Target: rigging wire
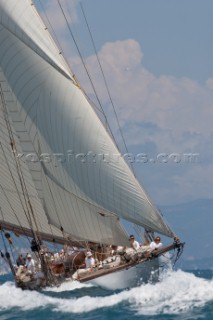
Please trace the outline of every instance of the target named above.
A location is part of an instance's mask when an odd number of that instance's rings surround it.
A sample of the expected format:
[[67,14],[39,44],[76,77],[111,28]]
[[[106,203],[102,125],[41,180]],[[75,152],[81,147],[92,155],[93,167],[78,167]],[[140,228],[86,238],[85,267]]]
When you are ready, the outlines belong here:
[[89,73],[87,68],[80,50],[73,33],[63,8],[60,2],[60,0],[57,0],[59,6],[66,22],[69,32],[72,38],[77,50],[83,65],[89,79],[92,86],[94,92],[99,105],[105,118],[106,124],[107,122],[107,120],[102,106],[101,102],[99,98],[93,82],[91,77]]
[[[80,6],[86,23],[87,29],[88,29],[91,40],[93,47],[101,72],[106,90],[110,100],[111,105],[112,105],[116,120],[119,130],[124,146],[127,153],[128,153],[128,150],[121,127],[120,123],[116,110],[110,91],[101,63],[99,57],[91,30],[89,26],[88,22],[83,6],[81,2],[80,1]],[[131,166],[132,168],[132,165]]]

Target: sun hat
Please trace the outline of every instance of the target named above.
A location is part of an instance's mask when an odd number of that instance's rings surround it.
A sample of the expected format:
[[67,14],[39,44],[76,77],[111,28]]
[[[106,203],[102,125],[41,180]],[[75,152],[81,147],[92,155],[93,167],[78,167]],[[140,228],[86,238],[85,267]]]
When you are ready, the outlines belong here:
[[86,257],[91,257],[92,255],[92,253],[90,251],[86,253]]

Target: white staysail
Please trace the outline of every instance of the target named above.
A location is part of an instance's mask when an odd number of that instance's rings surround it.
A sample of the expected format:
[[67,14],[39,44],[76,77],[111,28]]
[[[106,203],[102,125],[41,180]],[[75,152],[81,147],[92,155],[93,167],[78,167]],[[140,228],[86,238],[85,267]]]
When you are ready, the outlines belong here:
[[[122,157],[115,161],[115,157],[119,152],[114,143],[81,90],[75,84],[69,71],[50,36],[42,24],[33,6],[26,0],[19,1],[13,0],[7,0],[0,3],[1,14],[0,23],[0,59],[2,71],[14,98],[17,110],[14,122],[20,122],[25,129],[27,137],[27,142],[20,138],[23,150],[27,151],[27,145],[30,141],[28,152],[33,150],[39,159],[39,169],[40,179],[36,187],[42,200],[49,223],[78,239],[88,240],[103,243],[126,244],[127,238],[119,223],[119,217],[140,225],[150,230],[157,231],[168,236],[173,236],[172,231],[164,222],[157,210],[152,204]],[[31,163],[29,167],[35,183],[36,178]],[[48,36],[48,41],[42,38]],[[17,15],[13,7],[16,6]]]

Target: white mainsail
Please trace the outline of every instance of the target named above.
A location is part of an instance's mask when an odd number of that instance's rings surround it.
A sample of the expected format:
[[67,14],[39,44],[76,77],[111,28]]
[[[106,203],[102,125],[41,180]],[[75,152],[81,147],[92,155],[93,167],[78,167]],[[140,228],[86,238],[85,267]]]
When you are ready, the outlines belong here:
[[120,153],[83,93],[76,84],[69,69],[51,37],[42,22],[31,2],[27,0],[18,1],[14,0],[1,0],[0,5],[1,14],[0,21],[0,60],[2,72],[2,81],[6,81],[13,98],[12,107],[6,106],[13,119],[13,124],[18,135],[25,157],[34,152],[38,160],[36,164],[28,162],[30,172],[45,212],[41,214],[47,218],[49,224],[60,231],[60,227],[75,239],[88,240],[102,243],[127,244],[127,236],[120,225],[119,217],[140,225],[147,229],[159,232],[168,236],[174,235],[151,202],[122,157],[115,161],[115,156]]
[[[19,161],[21,169],[29,196],[31,202],[32,208],[36,208],[37,219],[34,221],[30,213],[30,209],[27,197],[21,185],[17,168],[17,164],[15,160],[16,155],[14,153],[11,147],[11,141],[16,147],[18,154],[22,152],[17,135],[13,127],[12,120],[6,116],[4,110],[4,97],[11,98],[8,88],[2,80],[3,76],[1,71],[0,74],[0,131],[0,208],[0,223],[1,227],[6,226],[18,233],[22,234],[31,227],[31,229],[36,230],[38,226],[40,232],[47,235],[53,232],[53,235],[59,239],[62,238],[62,233],[53,226],[51,230],[39,198],[38,197],[32,178],[27,165],[23,160]],[[10,126],[12,130],[13,141],[12,142],[8,134],[8,126]],[[8,104],[12,102],[11,100],[7,99]],[[33,236],[32,232],[26,234]],[[5,93],[3,98],[2,93]]]

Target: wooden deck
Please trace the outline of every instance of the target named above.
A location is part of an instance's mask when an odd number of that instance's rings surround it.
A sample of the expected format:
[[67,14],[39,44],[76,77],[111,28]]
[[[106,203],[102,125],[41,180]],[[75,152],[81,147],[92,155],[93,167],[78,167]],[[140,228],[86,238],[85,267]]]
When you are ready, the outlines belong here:
[[176,248],[177,244],[173,244],[168,246],[163,247],[159,250],[151,253],[148,253],[146,257],[143,257],[134,261],[128,262],[124,262],[120,265],[115,267],[111,267],[109,268],[103,267],[102,269],[94,268],[90,271],[89,271],[85,274],[79,274],[78,279],[78,281],[82,283],[88,281],[95,279],[102,276],[106,275],[123,270],[126,270],[137,265],[156,258],[169,251]]

